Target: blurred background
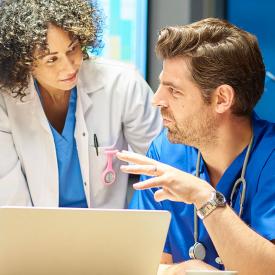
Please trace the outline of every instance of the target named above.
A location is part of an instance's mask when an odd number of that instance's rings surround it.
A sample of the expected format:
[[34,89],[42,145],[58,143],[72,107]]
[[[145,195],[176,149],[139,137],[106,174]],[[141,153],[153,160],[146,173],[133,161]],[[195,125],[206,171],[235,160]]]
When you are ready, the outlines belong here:
[[208,17],[214,17],[223,18],[240,27],[256,35],[263,55],[267,72],[265,90],[264,94],[255,109],[260,117],[275,122],[275,61],[274,57],[275,45],[275,0],[97,0],[103,9],[106,16],[105,43],[105,47],[101,55],[126,62],[133,63],[147,81],[154,91],[158,85],[158,76],[161,70],[161,62],[155,57],[154,48],[158,32],[161,28],[170,25],[183,25]]

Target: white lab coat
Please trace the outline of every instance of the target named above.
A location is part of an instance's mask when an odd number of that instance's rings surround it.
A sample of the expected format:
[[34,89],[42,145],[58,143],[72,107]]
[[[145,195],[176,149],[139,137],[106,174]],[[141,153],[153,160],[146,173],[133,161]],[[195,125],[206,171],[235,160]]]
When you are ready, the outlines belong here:
[[[127,150],[129,144],[135,152],[145,153],[151,141],[161,130],[161,120],[158,110],[151,107],[152,92],[147,84],[139,75],[133,67],[101,59],[91,60],[84,61],[79,73],[75,134],[85,193],[89,207],[106,208],[121,208],[125,207],[128,180],[128,176],[120,172],[119,167],[121,163],[118,159],[113,159],[113,166],[117,174],[117,178],[114,184],[106,187],[102,184],[101,175],[107,165],[107,160],[104,150],[110,148],[121,150]],[[48,207],[57,207],[59,203],[58,169],[55,146],[50,127],[31,79],[28,89],[28,95],[24,98],[24,102],[13,98],[7,94],[0,95],[0,205],[14,205]],[[99,156],[96,155],[93,138],[94,134],[98,136],[99,150]]]

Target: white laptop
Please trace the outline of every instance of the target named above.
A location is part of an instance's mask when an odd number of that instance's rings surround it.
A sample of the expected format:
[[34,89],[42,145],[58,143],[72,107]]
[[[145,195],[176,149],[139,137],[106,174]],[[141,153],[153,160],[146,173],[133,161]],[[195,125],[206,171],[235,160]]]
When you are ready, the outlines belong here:
[[0,209],[0,275],[110,275],[153,275],[157,273],[158,266],[163,249],[170,220],[170,213],[165,211],[116,210],[45,208],[24,208],[6,207]]

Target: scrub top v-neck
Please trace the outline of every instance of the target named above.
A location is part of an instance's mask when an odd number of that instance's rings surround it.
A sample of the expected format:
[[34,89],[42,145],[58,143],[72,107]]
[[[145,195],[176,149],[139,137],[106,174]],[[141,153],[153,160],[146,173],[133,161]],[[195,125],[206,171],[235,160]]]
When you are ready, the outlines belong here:
[[[83,185],[83,181],[81,171],[78,155],[76,144],[76,141],[74,137],[75,126],[76,120],[75,116],[77,97],[77,91],[76,87],[72,89],[69,101],[69,104],[64,127],[61,134],[49,123],[53,135],[55,146],[58,166],[59,178],[59,207],[64,207],[87,208],[87,203]],[[37,83],[35,83],[36,88],[39,94],[40,94]]]

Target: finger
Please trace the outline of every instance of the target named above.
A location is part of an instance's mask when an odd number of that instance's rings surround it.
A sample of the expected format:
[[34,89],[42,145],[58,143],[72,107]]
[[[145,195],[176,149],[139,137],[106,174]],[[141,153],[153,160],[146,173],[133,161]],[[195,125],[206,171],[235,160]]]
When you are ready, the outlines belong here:
[[154,199],[158,202],[165,200],[170,200],[174,201],[175,199],[173,195],[169,192],[169,190],[162,188],[158,190],[154,193]]
[[135,164],[155,165],[159,163],[159,162],[156,161],[145,156],[135,153],[127,151],[121,151],[123,152],[118,152],[116,155],[117,158],[123,161],[124,161]]
[[152,176],[159,176],[163,174],[163,171],[155,165],[122,165],[120,168],[122,172],[126,173],[143,175]]
[[133,184],[133,188],[137,190],[143,190],[153,188],[162,187],[163,185],[163,180],[162,176],[158,176],[160,177],[156,177],[148,179],[144,181]]

